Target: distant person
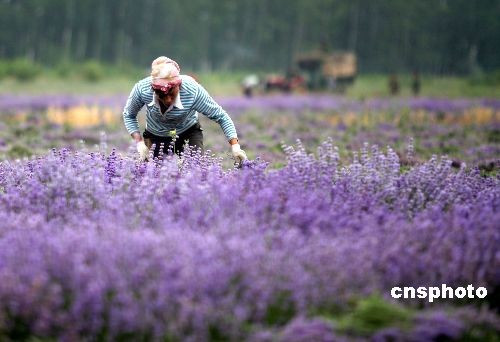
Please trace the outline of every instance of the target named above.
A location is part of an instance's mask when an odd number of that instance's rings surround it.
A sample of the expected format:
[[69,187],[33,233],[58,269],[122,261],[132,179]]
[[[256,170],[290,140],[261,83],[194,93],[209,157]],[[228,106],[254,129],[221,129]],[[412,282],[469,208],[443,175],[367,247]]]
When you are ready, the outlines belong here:
[[[147,160],[151,146],[155,143],[154,158],[160,154],[160,144],[164,143],[163,152],[166,152],[173,138],[177,136],[174,147],[175,153],[179,154],[183,152],[185,141],[190,146],[203,152],[203,134],[198,117],[198,113],[202,113],[220,125],[230,145],[233,157],[241,162],[247,159],[246,153],[240,148],[235,127],[232,120],[223,108],[215,102],[205,89],[190,76],[180,74],[180,67],[176,62],[166,57],[162,56],[155,59],[152,63],[151,75],[141,80],[135,84],[126,103],[123,113],[125,127],[136,143],[141,161]],[[146,129],[141,137],[137,118],[138,112],[146,105]]]
[[396,74],[392,74],[389,79],[389,90],[391,95],[396,95],[399,93],[400,87],[398,79]]
[[421,84],[419,73],[416,71],[413,72],[411,87],[414,96],[418,96],[420,92]]
[[287,69],[286,76],[286,80],[287,88],[283,90],[287,92],[293,91],[303,86],[305,82],[305,80],[297,69],[293,67],[291,67]]
[[254,91],[258,85],[259,84],[259,80],[258,76],[254,74],[250,74],[245,77],[242,81],[241,86],[242,84],[243,94],[247,97],[252,97]]

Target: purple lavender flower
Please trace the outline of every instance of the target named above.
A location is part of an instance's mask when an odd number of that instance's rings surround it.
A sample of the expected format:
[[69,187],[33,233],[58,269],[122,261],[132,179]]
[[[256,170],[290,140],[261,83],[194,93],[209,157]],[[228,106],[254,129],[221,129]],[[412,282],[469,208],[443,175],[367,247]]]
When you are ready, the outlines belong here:
[[310,341],[327,342],[336,342],[345,341],[345,339],[336,336],[333,329],[332,324],[320,319],[306,319],[302,317],[297,317],[286,326],[282,331],[279,338],[279,341],[296,342],[306,342]]
[[462,334],[464,330],[464,327],[462,323],[449,317],[445,314],[440,312],[435,312],[430,315],[417,317],[416,320],[416,325],[413,330],[410,340],[416,342],[450,340],[457,340]]
[[[266,162],[257,160],[238,170],[222,168],[221,159],[207,154],[188,154],[179,163],[177,156],[166,155],[162,161],[138,163],[135,155],[106,150],[106,145],[95,151],[56,149],[45,155],[23,160],[0,161],[0,333],[11,340],[22,325],[27,335],[65,340],[96,339],[104,334],[109,338],[203,340],[217,337],[232,340],[243,340],[256,333],[251,327],[286,337],[339,339],[328,322],[306,318],[310,312],[347,310],[352,300],[375,293],[387,294],[393,286],[433,286],[444,283],[454,287],[473,284],[492,290],[499,287],[497,259],[500,238],[497,224],[500,220],[500,179],[482,177],[477,169],[453,169],[449,158],[434,157],[401,173],[399,157],[394,150],[365,145],[351,162],[342,159],[332,140],[326,140],[312,154],[299,142],[294,146],[285,146],[287,164],[279,169],[268,169]],[[459,319],[443,318],[437,315],[418,322],[414,336],[455,336],[462,330]],[[461,305],[460,300],[449,300],[449,305]]]

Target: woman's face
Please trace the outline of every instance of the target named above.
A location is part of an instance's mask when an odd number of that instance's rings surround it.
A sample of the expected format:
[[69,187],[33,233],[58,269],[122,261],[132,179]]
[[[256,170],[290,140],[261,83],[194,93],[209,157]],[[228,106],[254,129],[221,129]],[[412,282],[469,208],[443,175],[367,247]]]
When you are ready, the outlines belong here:
[[159,99],[166,107],[170,107],[174,102],[178,94],[179,90],[179,85],[172,87],[169,91],[165,92],[159,91],[161,90],[154,90]]

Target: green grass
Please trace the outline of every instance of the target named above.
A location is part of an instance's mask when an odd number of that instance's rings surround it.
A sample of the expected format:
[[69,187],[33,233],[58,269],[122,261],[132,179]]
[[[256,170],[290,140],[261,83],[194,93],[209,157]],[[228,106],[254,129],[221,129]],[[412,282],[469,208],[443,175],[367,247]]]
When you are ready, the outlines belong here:
[[[35,78],[25,80],[11,76],[0,77],[0,93],[31,94],[54,94],[58,93],[77,94],[107,94],[128,93],[136,81],[148,75],[148,70],[126,65],[107,66],[96,63],[89,62],[81,65],[62,64],[53,68],[44,68]],[[458,97],[500,97],[500,82],[479,82],[475,79],[449,76],[445,77],[430,75],[421,75],[421,96]],[[248,72],[243,71],[223,72],[200,72],[183,70],[184,73],[194,76],[212,95],[241,95],[240,82]],[[359,99],[384,96],[389,96],[388,85],[388,75],[378,74],[365,74],[358,76],[353,85],[347,89],[346,93],[348,97]],[[400,86],[400,96],[411,96],[411,74],[398,75]],[[258,73],[262,80],[267,73]]]
[[342,332],[365,336],[370,336],[380,329],[391,327],[396,327],[402,330],[409,330],[411,326],[411,321],[414,313],[409,309],[401,305],[388,302],[380,297],[376,296],[372,296],[361,300],[357,303],[353,311],[339,318],[337,322],[337,329]]
[[218,95],[241,95],[241,90],[240,83],[247,73],[242,71],[237,71],[235,72],[226,72],[206,73],[202,73],[196,74],[198,80],[211,94]]
[[[128,94],[135,83],[142,78],[148,76],[148,71],[136,72],[132,75],[128,74],[118,74],[106,75],[95,81],[91,81],[78,74],[63,76],[59,76],[56,70],[47,70],[33,80],[23,81],[10,77],[0,79],[0,94],[30,94],[34,95],[47,94],[57,94],[61,93],[68,94]],[[217,95],[238,95],[241,93],[239,83],[244,74],[242,73],[199,73],[187,72],[185,73],[193,76],[211,93]]]
[[61,77],[51,74],[44,73],[43,75],[29,82],[22,82],[12,78],[7,78],[0,81],[0,93],[37,95],[46,94],[57,94],[61,93],[68,94],[119,94],[129,93],[135,82],[132,78],[126,77],[121,77],[105,78],[96,82],[87,81],[78,76]]
[[[457,98],[460,97],[489,97],[496,98],[500,97],[500,84],[490,84],[475,82],[468,78],[462,77],[447,76],[421,75],[421,87],[420,96]],[[349,88],[346,93],[347,96],[359,99],[369,97],[389,96],[388,81],[388,75],[383,75],[377,74],[375,75],[362,75],[357,78],[353,86]],[[411,75],[398,75],[400,86],[400,96],[411,96]]]

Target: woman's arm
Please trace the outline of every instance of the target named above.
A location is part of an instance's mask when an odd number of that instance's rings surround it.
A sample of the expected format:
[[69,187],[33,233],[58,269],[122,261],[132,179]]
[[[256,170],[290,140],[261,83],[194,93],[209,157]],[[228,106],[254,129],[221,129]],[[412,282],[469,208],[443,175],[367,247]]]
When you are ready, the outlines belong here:
[[220,125],[229,143],[232,145],[238,142],[237,137],[236,129],[232,120],[225,110],[217,103],[215,101],[202,86],[198,84],[198,92],[193,105],[193,109],[203,114]]
[[129,132],[136,142],[142,140],[140,134],[139,125],[137,117],[139,111],[144,105],[139,89],[139,83],[136,83],[131,92],[129,96],[123,111],[123,118],[126,129]]

